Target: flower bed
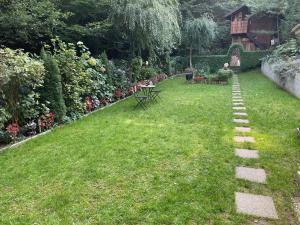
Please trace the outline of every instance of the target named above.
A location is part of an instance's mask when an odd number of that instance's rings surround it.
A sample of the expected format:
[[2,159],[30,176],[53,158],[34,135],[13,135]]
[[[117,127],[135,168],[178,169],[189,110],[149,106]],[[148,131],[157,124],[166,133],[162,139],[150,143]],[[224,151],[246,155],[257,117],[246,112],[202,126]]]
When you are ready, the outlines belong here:
[[104,52],[99,58],[94,58],[82,42],[78,42],[77,46],[73,44],[67,44],[58,39],[53,39],[51,46],[46,45],[42,51],[40,57],[31,55],[21,50],[13,50],[8,48],[0,49],[0,145],[4,145],[17,142],[40,133],[50,130],[54,127],[69,123],[80,118],[85,115],[133,94],[139,90],[139,86],[147,80],[153,83],[157,83],[168,77],[164,74],[156,75],[158,70],[150,66],[141,59],[136,60],[134,67],[124,60],[117,65],[114,61],[108,59]]

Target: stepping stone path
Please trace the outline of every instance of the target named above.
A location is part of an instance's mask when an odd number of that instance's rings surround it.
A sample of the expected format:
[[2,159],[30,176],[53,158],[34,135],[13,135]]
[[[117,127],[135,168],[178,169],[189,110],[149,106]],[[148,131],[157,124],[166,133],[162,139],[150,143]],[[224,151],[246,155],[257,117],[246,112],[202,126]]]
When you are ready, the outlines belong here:
[[249,124],[249,120],[245,119],[235,119],[233,120],[236,124],[237,123]]
[[[236,208],[238,213],[259,217],[274,219],[278,219],[277,213],[272,197],[247,193],[236,192],[235,195]],[[242,94],[239,83],[237,75],[233,75],[233,88],[232,92],[233,112],[233,122],[242,125],[235,127],[235,131],[240,134],[243,135],[243,133],[248,133],[252,131],[250,127],[243,127],[242,123],[243,124],[248,125],[250,120],[246,119],[247,117],[246,108],[243,101]],[[267,176],[265,170],[261,169],[245,167],[236,167],[236,178],[244,180],[261,184],[267,184]],[[258,160],[259,156],[258,150],[244,149],[240,149],[238,148],[234,150],[236,156],[245,160],[253,159]],[[234,142],[239,143],[248,143],[252,144],[255,143],[255,139],[251,136],[235,136],[234,138]],[[245,118],[245,119],[238,118],[240,117]]]
[[274,219],[278,219],[278,216],[275,207],[274,203],[271,197],[266,196],[249,194],[242,193],[236,192],[235,197],[237,208],[237,212],[239,213],[256,216]]
[[243,102],[239,102],[237,103],[233,103],[234,106],[244,106],[244,103]]
[[241,158],[250,159],[258,159],[259,157],[258,151],[256,150],[240,149],[236,149],[235,151],[235,155]]
[[234,139],[235,142],[242,143],[247,142],[251,143],[255,143],[255,141],[253,137],[245,136],[235,136]]
[[236,170],[236,178],[241,179],[242,179],[254,182],[261,183],[265,183],[266,181],[266,175],[265,170],[261,169],[256,169],[244,167],[237,167]]
[[248,114],[244,112],[234,112],[234,115],[237,116],[248,116]]
[[249,127],[235,127],[235,131],[240,132],[251,132],[251,128]]
[[234,110],[246,110],[246,107],[233,107]]

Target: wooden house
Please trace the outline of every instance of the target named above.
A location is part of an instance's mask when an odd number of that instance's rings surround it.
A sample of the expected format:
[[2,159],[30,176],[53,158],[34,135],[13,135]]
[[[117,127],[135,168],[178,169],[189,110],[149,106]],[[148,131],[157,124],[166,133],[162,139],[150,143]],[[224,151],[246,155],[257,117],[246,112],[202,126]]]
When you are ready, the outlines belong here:
[[231,21],[231,28],[232,44],[237,43],[243,45],[244,49],[247,51],[266,50],[279,43],[279,38],[278,32],[279,20],[279,16],[274,14],[261,12],[262,13],[251,14],[249,7],[244,5],[236,8],[226,15],[225,18]]

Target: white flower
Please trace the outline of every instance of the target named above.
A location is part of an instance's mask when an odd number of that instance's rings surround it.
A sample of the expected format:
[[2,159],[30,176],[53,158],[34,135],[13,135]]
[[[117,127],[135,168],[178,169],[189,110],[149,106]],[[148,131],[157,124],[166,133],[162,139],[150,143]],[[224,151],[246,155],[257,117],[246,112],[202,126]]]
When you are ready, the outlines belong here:
[[224,68],[228,68],[229,66],[228,62],[227,64],[226,62],[224,65]]
[[145,63],[147,67],[149,64],[149,62],[147,61]]
[[77,44],[78,45],[83,45],[83,42],[82,41],[78,41]]

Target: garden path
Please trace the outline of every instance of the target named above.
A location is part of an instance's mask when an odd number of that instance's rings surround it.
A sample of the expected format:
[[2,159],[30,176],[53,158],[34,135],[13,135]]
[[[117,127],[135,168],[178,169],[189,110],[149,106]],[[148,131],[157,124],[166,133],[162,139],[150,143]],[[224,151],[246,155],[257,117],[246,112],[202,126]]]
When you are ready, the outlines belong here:
[[[238,213],[261,217],[274,219],[278,219],[277,213],[272,197],[247,193],[235,192],[235,200]],[[247,110],[245,109],[239,82],[237,74],[233,76],[233,91],[232,89],[233,96],[233,103],[234,117],[233,122],[239,126],[235,126],[235,131],[238,135],[234,137],[234,142],[239,143],[249,143],[247,144],[255,143],[255,139],[251,136],[244,136],[251,131],[250,122],[247,118],[248,115],[244,112]],[[267,180],[267,176],[265,170],[258,168],[240,167],[236,167],[236,178],[244,180],[251,182],[266,184]],[[259,159],[258,151],[251,149],[240,149],[236,148],[235,151],[236,156],[245,159]],[[241,110],[244,110],[242,113]]]

